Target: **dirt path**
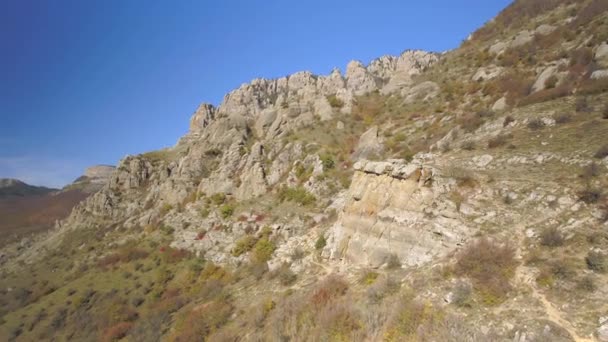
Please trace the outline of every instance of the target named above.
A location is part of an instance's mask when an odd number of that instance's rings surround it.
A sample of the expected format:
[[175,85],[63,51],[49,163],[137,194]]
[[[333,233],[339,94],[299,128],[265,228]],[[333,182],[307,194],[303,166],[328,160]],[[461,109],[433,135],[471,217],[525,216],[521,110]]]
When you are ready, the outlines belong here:
[[[532,296],[538,300],[542,304],[546,319],[565,329],[576,342],[590,342],[597,341],[592,337],[582,337],[578,335],[575,328],[569,320],[565,318],[562,312],[552,304],[539,289],[536,283],[536,274],[531,268],[522,264],[517,269],[515,276],[516,281],[522,286],[528,287],[531,291]],[[516,230],[517,238],[517,255],[521,257],[522,253],[521,247],[525,238],[525,231],[527,227],[523,224],[518,226]],[[533,225],[545,219],[544,218],[532,224]]]

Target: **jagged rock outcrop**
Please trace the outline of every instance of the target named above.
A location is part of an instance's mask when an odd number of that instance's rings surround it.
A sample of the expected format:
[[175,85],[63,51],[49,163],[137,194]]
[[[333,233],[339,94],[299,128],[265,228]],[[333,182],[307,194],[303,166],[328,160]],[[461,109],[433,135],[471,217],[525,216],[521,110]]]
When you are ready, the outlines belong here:
[[355,172],[352,183],[348,191],[346,204],[336,223],[330,230],[324,255],[333,259],[340,259],[352,264],[368,267],[380,267],[388,262],[392,255],[396,256],[403,265],[420,265],[428,262],[455,249],[470,233],[460,219],[455,204],[446,199],[445,194],[450,190],[450,180],[441,176],[439,170],[433,166],[431,154],[407,163],[397,159],[380,162],[360,161],[354,165]]

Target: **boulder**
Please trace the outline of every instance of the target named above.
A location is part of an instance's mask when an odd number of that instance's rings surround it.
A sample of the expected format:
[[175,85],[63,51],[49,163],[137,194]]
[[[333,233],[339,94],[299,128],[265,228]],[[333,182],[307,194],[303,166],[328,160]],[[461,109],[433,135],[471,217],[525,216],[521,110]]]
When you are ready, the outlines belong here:
[[506,97],[503,96],[494,103],[491,109],[493,110],[491,111],[501,111],[506,109],[507,104]]
[[550,77],[555,76],[558,74],[558,70],[557,66],[550,66],[546,68],[545,68],[537,78],[532,87],[532,92],[536,92],[542,90],[546,88],[545,85],[546,82]]

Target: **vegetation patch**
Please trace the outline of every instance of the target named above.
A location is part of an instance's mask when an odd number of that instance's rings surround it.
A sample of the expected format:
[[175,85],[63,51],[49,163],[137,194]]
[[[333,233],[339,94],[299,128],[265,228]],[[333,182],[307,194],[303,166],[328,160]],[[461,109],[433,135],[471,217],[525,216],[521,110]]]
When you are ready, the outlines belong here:
[[456,274],[467,276],[473,281],[474,288],[481,294],[483,302],[489,305],[495,305],[503,301],[511,288],[509,281],[513,275],[517,264],[515,260],[515,250],[509,245],[501,245],[487,238],[480,238],[465,248],[458,257],[455,267]]

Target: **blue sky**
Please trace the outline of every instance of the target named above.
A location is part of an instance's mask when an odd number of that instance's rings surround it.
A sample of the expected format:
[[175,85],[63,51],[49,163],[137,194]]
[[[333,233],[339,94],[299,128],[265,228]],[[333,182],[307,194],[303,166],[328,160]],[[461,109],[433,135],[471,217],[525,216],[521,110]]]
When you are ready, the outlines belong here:
[[125,156],[173,145],[187,131],[189,118],[200,102],[219,104],[225,93],[256,77],[274,78],[305,70],[326,75],[334,66],[343,70],[349,60],[358,59],[365,63],[384,54],[398,54],[407,48],[441,51],[455,48],[472,31],[494,16],[510,2],[505,0],[345,1],[261,1],[241,0],[204,1],[66,0],[2,0],[0,6],[0,177],[18,178],[36,185],[62,186],[81,175],[85,167],[96,164],[116,164]]

